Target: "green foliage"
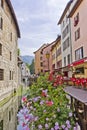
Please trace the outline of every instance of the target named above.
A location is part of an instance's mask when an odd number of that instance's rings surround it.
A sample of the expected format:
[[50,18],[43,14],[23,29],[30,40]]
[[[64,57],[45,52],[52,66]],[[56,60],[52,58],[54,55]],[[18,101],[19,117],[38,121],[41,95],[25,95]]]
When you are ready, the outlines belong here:
[[31,64],[29,68],[30,68],[30,73],[33,74],[35,73],[34,61],[34,59],[33,59]]
[[[51,130],[51,128],[55,128],[57,126],[54,124],[58,123],[58,125],[60,128],[60,130],[62,130],[62,125],[65,125],[66,128],[70,127],[69,130],[73,130],[73,127],[75,123],[73,119],[72,114],[69,117],[69,113],[72,113],[72,112],[67,106],[67,105],[69,101],[66,97],[66,93],[64,92],[63,87],[60,86],[55,88],[55,87],[52,86],[52,82],[51,84],[48,80],[48,75],[47,73],[44,77],[43,75],[39,77],[38,76],[37,83],[35,83],[30,87],[28,98],[32,103],[31,102],[31,106],[29,106],[30,112],[34,115],[35,119],[37,116],[38,118],[34,123],[35,130],[38,130],[39,125],[43,126],[42,127],[42,130],[46,130],[47,129],[45,125],[47,124],[48,125],[48,129]],[[68,127],[66,121],[70,121],[69,125]],[[30,127],[32,127],[32,123],[30,123]],[[32,105],[32,110],[31,108]]]
[[30,66],[27,62],[26,65],[28,68],[29,70],[30,68]]
[[20,56],[20,49],[18,47],[18,56]]

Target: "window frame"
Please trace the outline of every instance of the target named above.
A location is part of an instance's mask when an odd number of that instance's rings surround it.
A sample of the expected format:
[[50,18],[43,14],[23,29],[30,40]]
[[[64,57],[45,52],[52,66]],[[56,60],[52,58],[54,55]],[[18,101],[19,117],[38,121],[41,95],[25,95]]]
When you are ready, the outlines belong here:
[[4,69],[1,69],[0,67],[0,81],[3,81],[4,79]]
[[77,41],[80,37],[80,28],[78,28],[75,32],[75,41]]
[[83,58],[84,56],[84,54],[83,47],[81,47],[76,50],[75,51],[75,60],[77,61]]
[[2,55],[2,44],[0,42],[0,55]]
[[0,17],[0,30],[3,30],[3,19],[4,18]]

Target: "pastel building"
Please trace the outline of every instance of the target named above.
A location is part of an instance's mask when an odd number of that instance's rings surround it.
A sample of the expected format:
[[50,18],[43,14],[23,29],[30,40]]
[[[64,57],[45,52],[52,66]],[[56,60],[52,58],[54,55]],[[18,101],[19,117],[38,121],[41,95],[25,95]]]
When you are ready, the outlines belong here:
[[54,45],[53,45],[51,49],[52,55],[52,69],[54,70],[58,70],[58,72],[61,67],[62,69],[62,59],[61,46],[61,36],[58,36],[56,40]]
[[38,50],[34,52],[35,56],[35,74],[41,74],[39,73],[43,72],[43,54],[42,50],[46,45],[47,44],[43,44]]
[[71,18],[71,30],[72,46],[72,61],[73,61],[72,65],[75,72],[75,76],[78,77],[86,77],[87,79],[87,28],[86,30],[87,22],[87,18],[86,20],[87,12],[86,14],[87,10],[87,1],[85,0],[77,0],[76,4],[74,6],[70,12],[69,14],[69,18]]
[[72,72],[69,68],[68,65],[72,63],[72,49],[71,34],[71,22],[69,17],[68,19],[68,16],[70,12],[71,8],[72,8],[76,1],[77,0],[70,0],[67,4],[58,22],[58,25],[62,26],[61,27],[61,44],[62,58],[62,70],[64,74],[64,76],[71,77],[72,77]]
[[52,54],[51,49],[52,47],[55,43],[55,41],[51,42],[53,43],[48,44],[42,49],[43,55],[43,72],[48,72],[46,71],[50,72],[49,71],[51,72],[53,70],[52,63]]

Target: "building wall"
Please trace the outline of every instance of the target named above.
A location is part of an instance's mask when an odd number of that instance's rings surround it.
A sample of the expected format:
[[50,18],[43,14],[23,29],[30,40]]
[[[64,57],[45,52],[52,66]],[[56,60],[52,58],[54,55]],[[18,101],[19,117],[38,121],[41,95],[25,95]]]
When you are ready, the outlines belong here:
[[[61,28],[61,42],[62,56],[62,67],[64,67],[68,65],[67,58],[68,55],[70,55],[70,64],[71,62],[71,58],[72,54],[70,53],[72,53],[71,48],[71,36],[70,31],[71,27],[70,23],[70,19],[68,18],[67,17],[69,13],[69,10],[68,10],[65,15],[63,21],[62,19]],[[67,47],[65,44],[66,48],[67,49],[63,49],[63,44],[64,46],[65,42],[69,37],[69,41],[65,43],[69,44]],[[64,31],[67,27],[68,25],[68,32],[67,32],[65,37],[63,37],[63,33]],[[65,65],[64,58],[65,56],[66,58],[66,63]]]
[[54,46],[51,52],[52,52],[52,65],[54,68],[52,69],[56,69],[57,68],[56,63],[57,65],[56,56],[56,46]]
[[18,97],[17,96],[12,98],[11,98],[9,102],[8,102],[4,105],[1,107],[0,108],[0,123],[2,119],[3,121],[3,130],[8,130],[6,129],[11,130],[16,130],[17,123],[16,118],[17,118],[16,115],[17,117],[18,105]]
[[[54,69],[58,69],[58,68],[62,67],[62,54],[60,50],[61,50],[61,38],[55,41],[57,42],[53,45],[52,50],[52,64],[54,68]],[[61,62],[61,64],[57,64],[60,62]],[[59,51],[60,51],[60,52],[59,53]]]
[[60,53],[61,54],[57,55],[57,63],[60,62],[61,62],[58,67],[58,63],[57,65],[57,69],[62,67],[62,57],[61,44],[61,38],[60,41],[58,43],[57,48],[57,52],[60,48]]
[[[16,116],[18,108],[18,96],[14,98],[12,98],[8,101],[4,103],[2,107],[1,104],[1,102],[3,102],[12,94],[14,94],[14,91],[17,90],[18,84],[18,75],[17,60],[17,56],[18,40],[17,27],[16,27],[14,19],[11,13],[11,11],[8,6],[6,0],[3,0],[3,6],[2,8],[0,4],[0,18],[2,18],[3,22],[2,30],[0,27],[0,43],[2,46],[2,54],[0,56],[0,69],[3,69],[4,71],[4,73],[3,80],[0,80],[0,123],[2,119],[3,121],[3,130],[7,130],[5,129],[11,130],[15,130],[16,128]],[[11,118],[10,120],[10,116],[11,114]],[[10,114],[9,113],[10,111]]]
[[41,71],[39,70],[40,68],[40,52],[39,51],[35,53],[35,74],[37,74]]
[[[44,72],[50,70],[48,71],[52,71],[52,55],[51,48],[55,43],[55,41],[51,43],[46,46],[43,50],[43,70]],[[48,52],[49,54],[49,58],[47,60],[46,55]],[[49,65],[48,63],[49,61]]]
[[[3,69],[4,69],[4,80],[2,81],[0,81],[0,87],[1,91],[14,89],[12,88],[17,87],[17,46],[18,48],[17,41],[17,33],[14,22],[12,19],[12,17],[9,9],[8,8],[8,7],[5,1],[4,2],[4,6],[2,9],[0,6],[0,16],[2,17],[3,21],[3,27],[2,31],[0,28],[0,42],[2,45],[2,55],[0,55],[0,68]],[[11,70],[11,75],[13,75],[13,81],[11,78],[11,80],[9,79],[10,73]],[[11,38],[11,32],[12,34],[12,41]],[[10,52],[11,54],[11,61],[10,58]]]
[[[83,1],[77,9],[71,19],[72,23],[71,21],[71,25],[72,31],[71,29],[72,35],[72,44],[73,42],[72,50],[73,54],[72,52],[73,60],[74,62],[75,60],[75,50],[76,50],[81,47],[83,46],[84,57],[87,57],[87,28],[86,30],[87,23],[86,14],[87,16],[86,10],[87,12],[87,1],[83,0]],[[80,29],[80,38],[79,39],[75,41],[75,32],[79,27]],[[77,14],[78,12],[79,14],[79,21],[77,25],[77,26],[74,27],[74,18]]]
[[[43,44],[35,53],[34,51],[35,57],[35,74],[40,74],[38,73],[43,72],[43,57],[42,50],[46,45],[47,44]],[[42,64],[42,65],[41,66],[41,64]]]

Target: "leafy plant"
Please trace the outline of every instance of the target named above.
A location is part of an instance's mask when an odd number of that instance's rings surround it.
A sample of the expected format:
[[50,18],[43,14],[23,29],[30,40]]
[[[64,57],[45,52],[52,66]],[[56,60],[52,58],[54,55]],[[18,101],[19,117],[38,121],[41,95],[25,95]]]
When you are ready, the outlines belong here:
[[[35,130],[67,130],[73,130],[73,129],[78,127],[76,126],[74,121],[72,112],[67,106],[67,105],[69,101],[66,97],[66,94],[63,89],[63,86],[61,86],[53,87],[53,85],[48,79],[48,74],[44,75],[46,76],[41,75],[38,79],[36,83],[33,84],[30,88],[28,92],[28,96],[27,96],[29,103],[28,108],[30,112],[31,113],[32,113],[34,117],[33,122],[31,120],[29,123],[29,126],[32,130],[32,126]],[[32,122],[33,123],[33,127],[32,124]]]

